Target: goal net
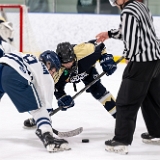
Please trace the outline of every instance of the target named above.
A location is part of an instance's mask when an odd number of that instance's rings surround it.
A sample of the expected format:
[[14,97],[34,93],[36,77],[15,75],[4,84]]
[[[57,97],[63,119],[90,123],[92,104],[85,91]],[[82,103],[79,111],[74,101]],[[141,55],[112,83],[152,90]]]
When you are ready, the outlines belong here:
[[[7,4],[0,4],[1,14],[0,16],[6,19],[6,21],[11,22],[13,26],[14,32],[14,39],[13,43],[15,48],[21,52],[26,53],[34,54],[34,55],[38,56],[40,52],[40,50],[36,42],[35,36],[32,29],[29,19],[28,15],[27,8],[25,5]],[[6,15],[2,15],[3,12]],[[6,17],[3,17],[4,16]]]

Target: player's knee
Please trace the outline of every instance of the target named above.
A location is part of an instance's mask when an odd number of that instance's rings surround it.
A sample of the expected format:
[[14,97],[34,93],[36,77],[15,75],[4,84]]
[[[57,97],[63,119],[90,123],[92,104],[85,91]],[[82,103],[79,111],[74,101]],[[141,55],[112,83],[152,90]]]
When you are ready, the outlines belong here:
[[92,95],[95,99],[99,99],[103,96],[104,92],[93,92],[91,93]]
[[92,88],[91,86],[89,90],[94,98],[97,99],[101,99],[99,98],[103,97],[104,93],[105,95],[106,89],[101,83],[97,83],[99,84],[93,85]]

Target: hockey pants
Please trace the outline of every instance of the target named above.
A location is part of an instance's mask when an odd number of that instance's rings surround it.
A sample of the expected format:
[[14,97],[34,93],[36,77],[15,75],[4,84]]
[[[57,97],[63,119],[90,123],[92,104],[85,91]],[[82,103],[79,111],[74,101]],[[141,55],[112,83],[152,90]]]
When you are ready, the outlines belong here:
[[160,136],[160,81],[160,60],[156,61],[150,62],[129,62],[125,69],[123,74],[123,78],[119,91],[116,102],[117,109],[116,122],[115,135],[114,140],[116,140],[125,144],[131,144],[133,139],[133,135],[135,130],[137,115],[140,106],[142,107],[142,111],[147,128],[149,132],[150,133],[155,134]]

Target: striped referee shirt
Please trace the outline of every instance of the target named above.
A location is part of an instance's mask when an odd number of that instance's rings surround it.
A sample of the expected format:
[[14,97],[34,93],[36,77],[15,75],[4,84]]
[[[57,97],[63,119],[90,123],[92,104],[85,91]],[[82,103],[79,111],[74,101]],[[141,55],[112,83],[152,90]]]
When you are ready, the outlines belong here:
[[152,61],[160,59],[160,41],[156,36],[155,30],[153,24],[153,19],[151,14],[149,10],[143,3],[132,0],[126,3],[121,13],[121,21],[118,31],[117,29],[113,29],[108,32],[110,38],[119,39],[123,40],[124,44],[124,47],[123,56],[131,61],[138,62],[143,62]]

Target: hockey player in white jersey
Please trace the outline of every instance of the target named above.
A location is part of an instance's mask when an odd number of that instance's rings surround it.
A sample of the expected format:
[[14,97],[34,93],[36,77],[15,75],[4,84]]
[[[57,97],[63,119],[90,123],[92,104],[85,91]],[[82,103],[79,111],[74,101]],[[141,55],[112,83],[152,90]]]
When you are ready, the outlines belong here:
[[[53,152],[67,150],[69,149],[67,140],[62,139],[58,139],[53,137],[53,133],[52,129],[51,120],[46,108],[52,108],[53,88],[51,85],[54,85],[51,75],[55,73],[54,72],[58,71],[61,65],[56,53],[52,51],[44,51],[42,62],[32,55],[28,54],[24,54],[16,51],[9,54],[5,54],[0,60],[0,100],[5,93],[7,93],[9,97],[12,101],[15,106],[20,113],[26,112],[30,112],[34,119],[37,127],[36,134],[41,140],[46,148],[48,152]],[[0,44],[0,52],[3,53],[3,48]]]

